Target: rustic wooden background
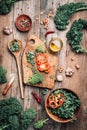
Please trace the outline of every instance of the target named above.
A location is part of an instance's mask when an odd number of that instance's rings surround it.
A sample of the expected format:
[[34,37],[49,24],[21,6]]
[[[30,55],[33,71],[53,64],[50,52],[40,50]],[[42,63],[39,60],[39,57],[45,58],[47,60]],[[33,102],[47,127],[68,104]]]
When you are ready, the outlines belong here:
[[[7,48],[7,43],[14,38],[20,39],[22,41],[23,45],[23,49],[24,49],[27,39],[30,34],[34,34],[41,38],[41,41],[45,39],[44,35],[46,31],[40,24],[40,20],[41,19],[45,18],[47,13],[53,10],[53,11],[55,15],[56,9],[57,7],[68,2],[77,2],[81,1],[86,3],[87,5],[87,0],[22,0],[24,1],[17,2],[14,6],[12,10],[8,15],[0,16],[0,64],[4,66],[3,67],[7,69],[7,77],[9,81],[9,79],[11,74],[14,73],[16,78],[11,88],[8,92],[6,96],[2,96],[2,92],[6,84],[2,85],[0,85],[0,99],[1,99],[13,96],[20,100],[23,105],[24,109],[31,107],[35,107],[38,113],[37,116],[36,120],[48,117],[46,113],[44,108],[44,104],[45,96],[41,94],[42,89],[33,87],[32,86],[28,86],[22,85],[24,86],[24,90],[25,96],[24,100],[21,100],[20,95],[19,83],[18,78],[18,74],[16,64],[14,57],[10,54]],[[63,48],[59,54],[58,55],[59,62],[59,66],[64,68],[65,71],[66,67],[72,67],[74,71],[74,75],[70,78],[66,78],[65,73],[63,70],[63,73],[64,79],[62,83],[55,83],[55,87],[59,88],[60,87],[69,88],[73,90],[79,95],[81,102],[81,108],[80,113],[78,117],[78,120],[73,123],[61,124],[57,123],[50,119],[48,122],[42,129],[43,130],[47,129],[48,130],[87,130],[87,114],[85,114],[85,112],[87,108],[87,69],[86,65],[87,61],[87,55],[80,54],[74,54],[71,50],[68,44],[67,44],[65,35],[67,31],[57,31],[53,22],[53,17],[49,18],[49,29],[51,29],[55,30],[58,34],[60,38],[62,38],[64,44]],[[31,18],[33,23],[32,28],[30,32],[24,33],[18,31],[15,26],[15,21],[19,14],[26,14],[30,16]],[[74,14],[73,16],[70,20],[70,25],[67,27],[69,28],[71,24],[75,19],[82,18],[87,20],[87,11],[82,11],[84,12],[79,12]],[[3,35],[3,28],[7,26],[11,26],[13,28],[13,32],[10,36]],[[35,91],[40,96],[42,100],[42,104],[40,106],[36,101],[31,94],[32,91]],[[83,46],[87,48],[87,32],[85,29],[83,32],[83,38],[82,42]],[[76,71],[75,65],[79,63],[80,69]],[[73,56],[75,57],[75,61],[70,61]],[[32,126],[27,129],[29,130],[33,130]],[[43,15],[40,14],[40,12],[43,12]],[[39,20],[36,20],[36,17],[39,18]]]

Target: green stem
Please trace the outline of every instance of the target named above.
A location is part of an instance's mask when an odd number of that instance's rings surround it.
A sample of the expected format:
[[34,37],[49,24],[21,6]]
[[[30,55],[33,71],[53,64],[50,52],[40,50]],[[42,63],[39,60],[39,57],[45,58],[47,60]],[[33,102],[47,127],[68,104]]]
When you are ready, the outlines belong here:
[[0,129],[1,130],[2,130],[10,126],[11,125],[6,125],[1,128]]
[[44,123],[50,119],[48,118],[44,120],[43,119],[43,123]]
[[87,10],[87,7],[83,7],[83,8],[76,9],[76,12],[81,11]]

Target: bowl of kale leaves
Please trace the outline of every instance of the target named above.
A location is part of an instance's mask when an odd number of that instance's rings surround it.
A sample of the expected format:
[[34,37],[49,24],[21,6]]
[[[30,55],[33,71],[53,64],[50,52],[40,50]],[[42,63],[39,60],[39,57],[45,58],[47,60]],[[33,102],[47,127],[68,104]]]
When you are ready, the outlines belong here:
[[53,90],[49,93],[48,94],[45,101],[45,108],[47,113],[50,118],[57,122],[62,123],[67,123],[77,119],[77,115],[78,115],[80,108],[80,100],[77,94],[71,90],[70,89],[62,88],[58,88],[60,89],[55,89]]

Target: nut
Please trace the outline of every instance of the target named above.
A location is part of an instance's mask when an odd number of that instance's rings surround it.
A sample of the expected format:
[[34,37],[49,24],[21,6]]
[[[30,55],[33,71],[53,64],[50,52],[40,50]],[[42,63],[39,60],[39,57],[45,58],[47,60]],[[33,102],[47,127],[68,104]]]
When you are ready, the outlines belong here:
[[74,66],[76,67],[77,70],[80,68],[78,64]]
[[60,67],[59,69],[58,67],[58,70],[61,74],[64,70],[64,68]]
[[12,32],[12,28],[10,27],[5,27],[3,30],[4,33],[8,35],[10,35]]
[[74,61],[75,59],[75,57],[73,57],[72,56],[71,61]]
[[65,75],[69,77],[71,77],[73,75],[74,71],[73,72],[72,68],[68,67],[65,72]]
[[58,75],[57,77],[57,81],[62,82],[63,80],[63,76],[62,75]]

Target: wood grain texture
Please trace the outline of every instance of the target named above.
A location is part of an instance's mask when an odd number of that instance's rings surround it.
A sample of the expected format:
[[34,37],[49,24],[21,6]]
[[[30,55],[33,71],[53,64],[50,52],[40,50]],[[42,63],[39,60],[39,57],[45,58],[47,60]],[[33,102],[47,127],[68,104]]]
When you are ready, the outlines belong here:
[[[86,3],[87,5],[87,0],[24,0],[19,2],[18,2],[13,6],[12,10],[9,14],[4,16],[0,16],[0,65],[4,65],[2,66],[7,69],[7,78],[9,81],[10,77],[10,76],[13,72],[15,75],[15,81],[12,85],[12,86],[6,95],[7,96],[3,96],[2,93],[6,85],[7,84],[0,85],[0,99],[11,97],[11,96],[16,97],[19,99],[25,109],[31,107],[37,108],[36,109],[38,113],[36,119],[37,120],[42,118],[46,118],[48,117],[45,110],[44,105],[45,97],[42,93],[42,89],[41,88],[37,88],[25,85],[23,85],[24,87],[25,99],[21,101],[21,98],[19,86],[18,74],[16,64],[16,62],[14,58],[9,52],[7,48],[7,43],[15,38],[21,40],[23,44],[23,46],[22,55],[29,35],[34,34],[39,37],[44,42],[46,29],[43,28],[45,27],[40,25],[40,20],[42,20],[47,17],[47,15],[52,9],[54,15],[59,4],[62,5],[68,2],[77,2],[81,1]],[[63,67],[64,69],[63,73],[62,74],[64,79],[62,83],[55,82],[55,88],[68,88],[76,92],[80,98],[81,102],[81,108],[80,113],[78,117],[78,120],[73,123],[61,124],[57,123],[50,119],[48,122],[41,130],[46,130],[44,129],[51,130],[86,130],[87,128],[87,114],[85,114],[87,107],[87,69],[86,65],[87,61],[87,55],[80,54],[76,54],[72,52],[70,46],[67,44],[66,33],[75,19],[83,18],[83,19],[87,20],[87,11],[81,11],[83,12],[78,12],[73,15],[70,19],[70,21],[68,27],[66,31],[60,31],[56,30],[53,20],[52,16],[48,18],[49,24],[49,30],[51,29],[55,30],[55,31],[59,37],[63,40],[63,47],[60,53],[58,53],[59,67]],[[32,20],[32,28],[29,32],[23,33],[18,31],[15,26],[15,22],[16,18],[21,14],[26,14],[30,16]],[[74,75],[70,78],[66,77],[65,74],[65,69],[68,67],[72,67],[74,71]],[[7,35],[3,35],[3,28],[7,26],[11,26],[13,30],[12,34],[8,36]],[[31,94],[32,91],[36,92],[41,98],[42,100],[42,104],[40,105],[38,104]],[[85,29],[83,32],[83,38],[81,43],[86,49],[87,47],[87,32]],[[79,64],[80,68],[79,70],[76,69],[74,65]],[[75,61],[71,61],[71,57],[75,57]],[[32,126],[27,129],[29,130],[34,130]],[[36,18],[37,17],[40,19],[36,20]],[[43,12],[43,14],[39,13]],[[21,64],[21,60],[20,58],[20,62]]]
[[[32,86],[51,89],[55,86],[54,85],[56,77],[56,73],[58,65],[58,59],[56,54],[54,54],[50,51],[48,51],[44,42],[45,41],[41,41],[37,36],[33,35],[31,35],[28,39],[27,44],[26,42],[26,47],[25,47],[22,59],[23,75],[23,80],[25,84],[30,85],[32,84],[28,83],[29,78],[34,75],[33,74],[33,73],[31,68],[34,67],[38,72],[37,66],[35,61],[35,66],[33,66],[29,63],[28,63],[27,59],[26,54],[30,52],[35,52],[35,49],[41,45],[42,43],[43,45],[43,50],[47,51],[46,52],[45,55],[47,58],[47,60],[49,64],[51,69],[49,73],[39,72],[44,78],[43,82],[38,84],[33,84]],[[31,43],[33,39],[34,43],[33,44]]]

